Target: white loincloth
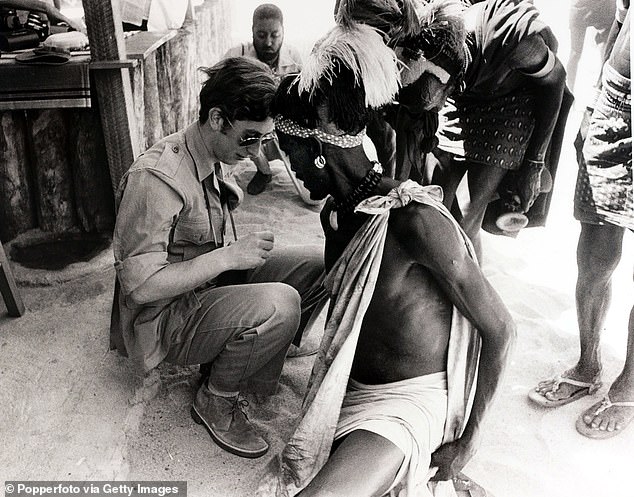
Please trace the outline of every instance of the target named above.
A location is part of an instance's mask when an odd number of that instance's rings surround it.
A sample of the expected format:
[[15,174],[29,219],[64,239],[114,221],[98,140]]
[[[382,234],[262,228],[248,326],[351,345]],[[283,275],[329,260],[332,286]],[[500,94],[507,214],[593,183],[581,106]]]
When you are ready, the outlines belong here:
[[405,458],[389,489],[388,494],[398,485],[410,488],[420,488],[427,483],[431,458],[431,454],[441,445],[447,411],[447,377],[444,371],[401,381],[378,385],[365,385],[350,378],[343,402],[335,435],[335,439],[343,437],[355,430],[363,430],[375,433],[392,442],[403,452]]

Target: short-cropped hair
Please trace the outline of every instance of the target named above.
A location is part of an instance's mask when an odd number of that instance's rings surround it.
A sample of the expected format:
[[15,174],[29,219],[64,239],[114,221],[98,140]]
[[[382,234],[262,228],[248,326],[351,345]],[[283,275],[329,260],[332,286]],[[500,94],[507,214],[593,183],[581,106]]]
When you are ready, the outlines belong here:
[[280,8],[275,5],[271,4],[262,4],[255,9],[253,15],[253,23],[259,20],[269,19],[273,19],[278,20],[283,24],[283,14]]
[[271,103],[275,93],[277,85],[271,70],[267,65],[255,59],[243,57],[231,57],[223,60],[211,67],[199,68],[209,77],[202,85],[199,97],[200,101],[199,120],[201,125],[207,121],[210,110],[215,107],[219,108],[228,120],[241,120],[262,121],[271,116]]

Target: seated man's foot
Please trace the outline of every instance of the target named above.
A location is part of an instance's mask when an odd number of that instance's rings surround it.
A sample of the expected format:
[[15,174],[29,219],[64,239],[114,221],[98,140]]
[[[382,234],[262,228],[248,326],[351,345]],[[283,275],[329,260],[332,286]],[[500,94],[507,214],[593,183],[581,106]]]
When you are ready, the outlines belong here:
[[619,392],[613,385],[609,392],[601,402],[595,404],[581,414],[577,420],[576,425],[577,431],[581,434],[590,438],[601,439],[610,438],[619,434],[627,427],[634,418],[634,395],[630,392]]
[[590,376],[587,378],[578,374],[574,368],[551,379],[540,382],[534,390],[529,391],[528,396],[530,400],[543,407],[559,407],[579,399],[587,395],[593,395],[601,386],[600,375],[601,371],[596,372],[593,378]]
[[247,186],[247,192],[252,195],[257,195],[261,193],[265,190],[267,184],[272,181],[272,174],[263,174],[258,170],[253,177]]
[[206,385],[202,385],[198,391],[191,412],[192,417],[196,423],[204,425],[211,437],[220,447],[238,456],[249,458],[256,458],[265,454],[270,445],[261,437],[248,419],[244,410],[248,402],[237,397],[223,397],[212,394]]

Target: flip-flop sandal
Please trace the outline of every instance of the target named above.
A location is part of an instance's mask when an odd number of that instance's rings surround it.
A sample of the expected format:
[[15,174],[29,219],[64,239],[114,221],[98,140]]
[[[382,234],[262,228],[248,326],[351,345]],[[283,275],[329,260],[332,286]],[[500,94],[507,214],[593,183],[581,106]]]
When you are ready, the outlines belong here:
[[564,376],[559,375],[553,379],[553,385],[550,391],[554,393],[558,391],[561,384],[564,383],[579,387],[579,389],[572,393],[570,396],[556,400],[551,400],[534,390],[529,391],[528,398],[532,401],[541,406],[550,408],[562,406],[568,404],[588,395],[593,395],[602,385],[598,375],[592,382],[585,382],[572,379]]
[[462,472],[452,479],[454,487],[457,497],[494,497],[492,494],[463,473]]
[[611,438],[621,433],[633,419],[631,417],[624,427],[623,425],[620,429],[611,431],[594,428],[586,424],[583,418],[586,413],[591,410],[594,410],[594,416],[595,416],[613,407],[625,407],[634,408],[634,402],[630,401],[612,402],[607,394],[600,403],[593,406],[588,410],[584,411],[578,418],[576,422],[576,428],[579,433],[589,438],[598,439],[604,439]]

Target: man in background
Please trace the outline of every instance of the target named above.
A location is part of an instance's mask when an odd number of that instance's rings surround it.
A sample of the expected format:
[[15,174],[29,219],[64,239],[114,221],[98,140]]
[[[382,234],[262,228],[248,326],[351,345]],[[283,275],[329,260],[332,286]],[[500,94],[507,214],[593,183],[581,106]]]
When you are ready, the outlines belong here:
[[[284,75],[301,71],[302,66],[299,52],[294,47],[283,43],[284,39],[283,14],[279,8],[272,4],[262,4],[256,8],[253,14],[252,35],[252,42],[242,43],[229,49],[224,57],[248,56],[265,63],[271,68],[278,82]],[[265,145],[261,153],[252,159],[257,169],[256,173],[247,186],[247,192],[252,195],[259,195],[272,180],[272,175],[269,160],[282,159],[277,142],[274,141]]]

